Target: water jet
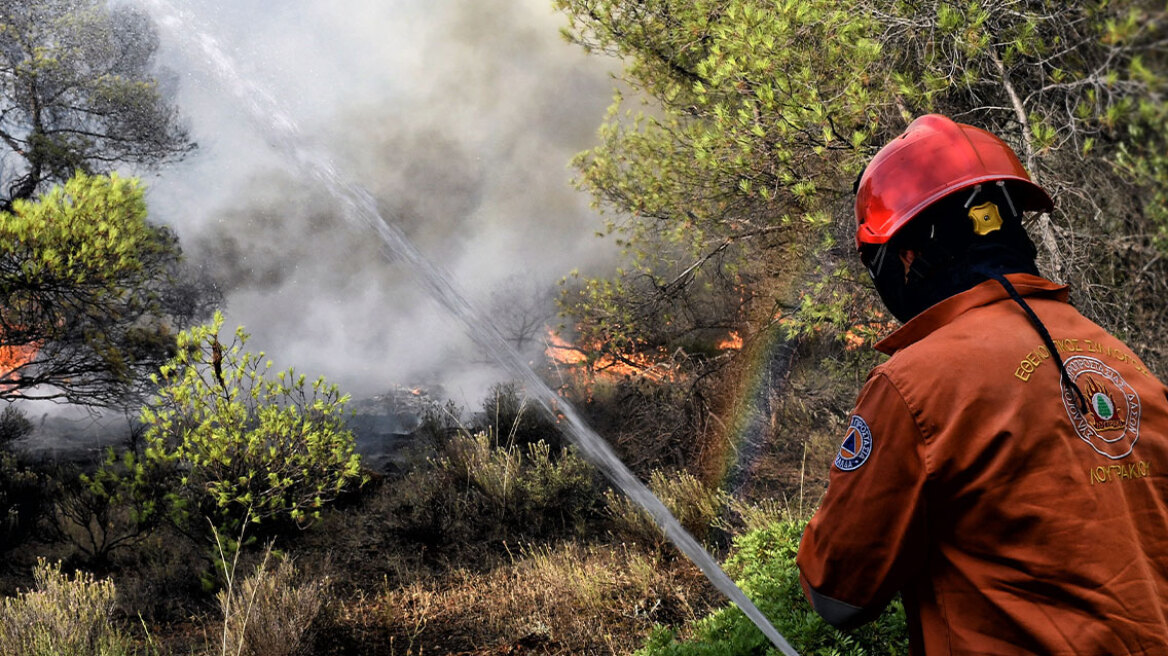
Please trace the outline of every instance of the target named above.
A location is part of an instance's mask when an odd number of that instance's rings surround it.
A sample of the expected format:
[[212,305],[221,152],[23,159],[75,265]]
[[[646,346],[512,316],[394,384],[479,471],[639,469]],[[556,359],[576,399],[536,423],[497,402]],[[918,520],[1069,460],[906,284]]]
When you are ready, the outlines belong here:
[[299,175],[315,181],[339,204],[347,221],[378,236],[381,251],[389,260],[404,265],[422,287],[461,324],[470,338],[503,368],[547,414],[561,416],[561,430],[590,462],[597,466],[610,481],[650,514],[666,536],[695,564],[718,589],[734,602],[784,655],[798,654],[720,567],[713,557],[693,538],[655,495],[629,471],[609,446],[581,417],[572,405],[557,395],[534,371],[491,322],[487,321],[438,265],[421,253],[395,222],[386,220],[369,191],[344,177],[325,153],[314,151],[294,120],[267,90],[241,76],[236,65],[212,35],[198,27],[193,17],[162,0],[139,0],[181,47],[213,70],[216,79],[235,97],[273,148],[281,152]]

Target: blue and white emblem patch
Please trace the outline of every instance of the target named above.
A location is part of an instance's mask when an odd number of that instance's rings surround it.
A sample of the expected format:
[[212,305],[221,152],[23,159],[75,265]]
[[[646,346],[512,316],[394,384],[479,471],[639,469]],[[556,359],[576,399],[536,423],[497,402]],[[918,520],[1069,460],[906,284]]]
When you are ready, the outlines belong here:
[[853,415],[849,427],[834,463],[836,467],[842,471],[853,471],[863,465],[871,454],[873,443],[871,432],[864,419],[858,415]]

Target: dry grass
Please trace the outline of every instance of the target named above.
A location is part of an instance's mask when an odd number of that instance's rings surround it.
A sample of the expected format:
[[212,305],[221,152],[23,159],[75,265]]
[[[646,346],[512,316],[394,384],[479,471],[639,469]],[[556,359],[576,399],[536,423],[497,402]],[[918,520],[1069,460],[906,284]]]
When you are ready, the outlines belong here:
[[735,536],[764,529],[775,524],[807,519],[813,510],[787,499],[767,499],[757,502],[749,502],[732,498],[728,504],[727,512],[715,522],[714,526],[727,534]]
[[48,564],[42,559],[34,569],[35,589],[4,599],[0,609],[0,653],[24,656],[120,656],[131,653],[131,641],[114,626],[112,618],[116,594],[114,584],[107,580],[96,580],[91,574],[79,573],[72,577],[61,573],[60,564]]
[[[681,523],[684,528],[699,539],[707,535],[710,528],[719,517],[729,500],[728,495],[705,485],[694,476],[684,470],[672,475],[656,470],[651,473],[648,487]],[[615,531],[627,540],[662,547],[667,541],[660,529],[646,511],[626,496],[614,490],[607,490],[605,496],[608,512],[612,519]]]
[[698,571],[687,563],[666,561],[660,556],[627,545],[586,547],[574,543],[555,547],[524,548],[515,554],[513,564],[481,574],[458,569],[437,581],[417,581],[400,588],[387,589],[374,598],[348,604],[337,621],[382,626],[390,644],[386,653],[420,656],[424,654],[626,654],[640,646],[651,628],[658,623],[678,624],[706,614],[714,595]]
[[219,652],[224,656],[291,656],[302,652],[306,633],[320,612],[327,598],[328,581],[320,579],[300,581],[291,559],[282,559],[272,567],[270,546],[252,576],[237,584],[229,578],[228,585],[217,596],[224,618]]

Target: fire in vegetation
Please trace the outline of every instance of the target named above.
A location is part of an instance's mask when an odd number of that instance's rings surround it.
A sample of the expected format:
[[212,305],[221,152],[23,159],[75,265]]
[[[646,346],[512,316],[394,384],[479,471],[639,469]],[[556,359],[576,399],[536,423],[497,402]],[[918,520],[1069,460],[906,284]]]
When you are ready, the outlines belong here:
[[[552,366],[562,374],[566,373],[575,382],[589,388],[595,381],[616,382],[624,380],[642,379],[653,382],[677,382],[685,376],[674,355],[664,348],[641,351],[614,352],[605,350],[599,341],[575,345],[551,328],[547,328],[545,354]],[[743,349],[744,341],[739,331],[731,331],[716,343],[715,348],[720,351],[737,351]]]
[[856,350],[868,343],[875,343],[888,336],[900,326],[899,322],[892,320],[887,320],[883,312],[873,308],[869,308],[870,315],[874,316],[877,320],[857,323],[847,330],[844,335],[845,348],[850,351]]
[[0,379],[18,380],[20,376],[19,369],[32,362],[39,350],[39,345],[35,344],[19,345],[0,345]]
[[596,381],[615,382],[632,379],[643,379],[655,382],[675,382],[683,377],[682,370],[666,350],[658,349],[648,352],[631,351],[618,353],[605,350],[601,343],[573,344],[560,335],[554,329],[548,328],[546,338],[545,354],[552,366],[562,374],[566,373],[575,382],[589,388]]
[[730,331],[727,337],[722,340],[716,345],[719,350],[741,350],[744,344],[743,339],[738,331]]

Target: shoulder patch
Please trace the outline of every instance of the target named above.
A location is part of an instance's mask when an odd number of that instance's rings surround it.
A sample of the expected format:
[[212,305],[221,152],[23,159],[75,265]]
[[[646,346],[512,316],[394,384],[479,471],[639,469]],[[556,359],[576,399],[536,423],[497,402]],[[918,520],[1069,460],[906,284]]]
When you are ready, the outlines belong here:
[[870,429],[864,419],[858,415],[853,415],[847,432],[834,462],[835,466],[842,471],[852,471],[862,466],[867,460],[871,453],[873,441]]

